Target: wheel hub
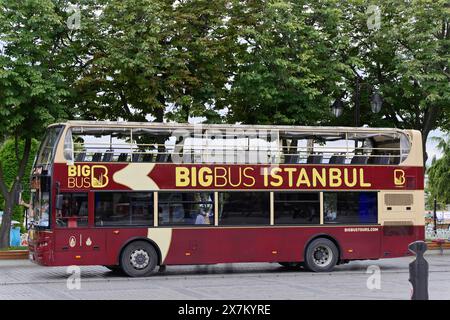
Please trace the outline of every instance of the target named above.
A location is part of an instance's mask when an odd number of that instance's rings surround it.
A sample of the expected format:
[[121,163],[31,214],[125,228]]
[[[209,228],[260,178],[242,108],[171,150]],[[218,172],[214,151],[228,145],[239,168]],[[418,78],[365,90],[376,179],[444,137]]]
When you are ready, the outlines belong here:
[[143,269],[148,266],[150,260],[149,255],[145,250],[141,249],[137,249],[132,252],[130,256],[130,262],[132,266],[136,269]]
[[324,267],[331,263],[333,256],[332,250],[327,246],[319,246],[314,250],[313,255],[313,259],[315,264],[319,266]]

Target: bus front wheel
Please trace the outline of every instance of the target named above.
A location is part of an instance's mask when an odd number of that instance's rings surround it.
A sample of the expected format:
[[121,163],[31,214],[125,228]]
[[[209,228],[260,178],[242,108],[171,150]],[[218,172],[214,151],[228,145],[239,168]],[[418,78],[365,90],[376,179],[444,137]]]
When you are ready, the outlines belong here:
[[135,241],[126,246],[121,255],[120,264],[122,269],[125,274],[131,277],[141,277],[148,276],[152,273],[156,266],[158,262],[158,257],[157,253],[155,249],[152,245],[147,242],[143,241]]
[[308,270],[316,272],[329,272],[334,268],[337,263],[339,258],[339,254],[338,250],[336,246],[331,240],[324,238],[319,238],[312,241],[308,246],[306,250],[305,259],[305,266]]

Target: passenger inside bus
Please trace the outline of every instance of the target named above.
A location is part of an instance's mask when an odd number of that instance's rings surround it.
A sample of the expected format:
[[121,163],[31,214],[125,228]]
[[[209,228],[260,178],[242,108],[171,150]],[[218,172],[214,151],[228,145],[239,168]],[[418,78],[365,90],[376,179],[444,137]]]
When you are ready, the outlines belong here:
[[87,226],[88,222],[88,212],[87,193],[63,193],[63,201],[61,210],[57,210],[56,215],[56,224],[60,227],[76,228],[82,226]]
[[160,192],[158,195],[159,209],[159,225],[211,225],[214,221],[214,194],[209,192],[198,192],[194,193],[190,192],[179,192],[175,193],[167,192]]

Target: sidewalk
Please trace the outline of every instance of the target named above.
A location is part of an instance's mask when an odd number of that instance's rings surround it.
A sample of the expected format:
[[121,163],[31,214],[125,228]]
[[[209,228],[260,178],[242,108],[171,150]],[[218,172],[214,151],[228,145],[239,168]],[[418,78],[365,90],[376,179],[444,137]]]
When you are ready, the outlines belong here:
[[[27,267],[41,267],[27,259],[12,259],[4,260],[0,259],[0,267],[10,267],[14,266]],[[450,256],[450,249],[445,249],[441,251],[437,249],[438,250],[428,250],[425,252],[425,256],[433,256],[437,255],[446,256]],[[400,258],[388,258],[384,259],[382,258],[377,261],[382,261],[394,259],[402,259]],[[410,256],[408,257],[412,258],[415,256]],[[54,267],[57,268],[59,267]]]

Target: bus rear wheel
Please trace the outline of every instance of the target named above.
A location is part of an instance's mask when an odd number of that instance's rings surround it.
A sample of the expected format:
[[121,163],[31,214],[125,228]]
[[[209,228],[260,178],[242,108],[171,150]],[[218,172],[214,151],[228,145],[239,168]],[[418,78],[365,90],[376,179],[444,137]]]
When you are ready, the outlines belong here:
[[339,254],[338,250],[336,246],[331,240],[324,238],[319,238],[312,241],[308,246],[306,250],[305,257],[305,267],[309,270],[315,272],[329,272],[334,268],[337,263],[339,258]]
[[157,253],[155,249],[152,245],[147,242],[143,241],[135,241],[126,246],[121,255],[120,264],[122,269],[125,274],[131,277],[142,277],[151,275],[156,266],[158,262],[158,257]]

